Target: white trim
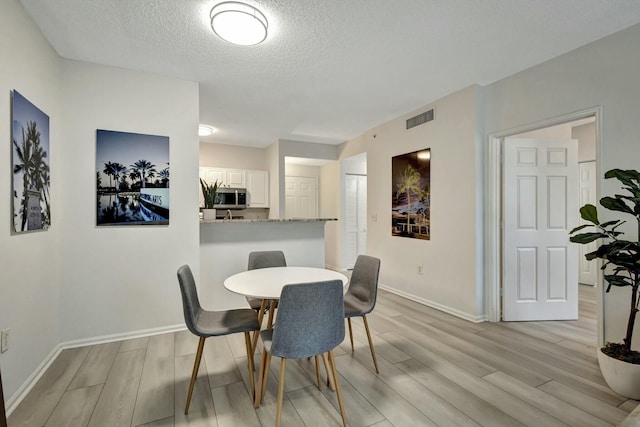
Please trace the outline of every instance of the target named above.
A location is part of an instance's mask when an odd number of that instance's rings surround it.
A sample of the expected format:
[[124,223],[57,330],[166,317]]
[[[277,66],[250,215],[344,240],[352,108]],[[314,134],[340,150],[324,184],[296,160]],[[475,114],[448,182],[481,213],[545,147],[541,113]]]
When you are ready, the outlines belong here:
[[[570,122],[591,116],[595,116],[597,157],[596,162],[596,173],[601,177],[602,141],[602,124],[603,110],[601,106],[591,108],[567,114],[505,130],[492,133],[487,136],[487,142],[485,172],[485,260],[484,264],[485,278],[486,312],[489,321],[496,322],[500,321],[501,308],[500,304],[501,270],[500,266],[502,249],[500,224],[501,218],[501,209],[502,151],[501,142],[503,138],[543,128]],[[602,297],[602,291],[596,293],[597,297],[598,327],[598,340],[601,345],[603,341],[604,326],[603,328],[604,311]],[[599,200],[601,192],[601,179],[596,181],[596,196]],[[602,276],[598,276],[597,286],[602,290]]]
[[113,334],[64,342],[57,345],[12,396],[6,401],[6,414],[8,418],[26,396],[33,388],[53,362],[63,350],[68,349],[125,340],[181,331],[186,329],[186,324],[179,324],[167,326],[117,334]]
[[426,306],[434,308],[441,311],[474,323],[480,323],[486,321],[487,317],[486,315],[474,316],[467,313],[436,302],[425,299],[379,283],[379,288],[419,303]]
[[18,389],[6,402],[6,416],[8,418],[40,379],[49,367],[58,356],[63,349],[62,344],[58,344],[40,364],[21,386]]
[[167,326],[147,329],[129,332],[105,335],[101,336],[75,340],[62,343],[63,349],[67,349],[107,343],[118,341],[157,335],[181,331],[186,329],[186,324],[176,324]]

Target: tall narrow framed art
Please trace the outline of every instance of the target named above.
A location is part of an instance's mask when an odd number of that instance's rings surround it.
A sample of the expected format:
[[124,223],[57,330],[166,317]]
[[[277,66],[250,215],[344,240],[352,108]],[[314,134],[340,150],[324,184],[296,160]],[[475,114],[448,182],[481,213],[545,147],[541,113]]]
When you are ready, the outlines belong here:
[[431,232],[430,224],[431,202],[431,182],[430,175],[431,149],[425,149],[392,157],[392,221],[391,228],[393,236],[430,240]]
[[17,91],[12,90],[12,178],[13,182],[12,191],[13,233],[20,233],[47,229],[51,224],[50,175],[49,142],[50,138],[49,129],[49,116],[33,104]]

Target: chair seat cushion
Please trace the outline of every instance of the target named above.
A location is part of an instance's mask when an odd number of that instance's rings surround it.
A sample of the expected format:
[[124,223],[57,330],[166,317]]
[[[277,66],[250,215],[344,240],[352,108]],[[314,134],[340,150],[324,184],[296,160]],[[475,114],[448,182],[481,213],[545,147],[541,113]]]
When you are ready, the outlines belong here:
[[259,330],[260,326],[255,311],[251,309],[234,309],[220,312],[201,310],[197,317],[195,326],[200,336],[217,336],[235,333]]
[[346,294],[344,297],[344,304],[345,316],[346,318],[360,316],[365,315],[371,312],[373,308],[373,306],[370,301],[363,301],[359,299],[355,296],[351,294]]

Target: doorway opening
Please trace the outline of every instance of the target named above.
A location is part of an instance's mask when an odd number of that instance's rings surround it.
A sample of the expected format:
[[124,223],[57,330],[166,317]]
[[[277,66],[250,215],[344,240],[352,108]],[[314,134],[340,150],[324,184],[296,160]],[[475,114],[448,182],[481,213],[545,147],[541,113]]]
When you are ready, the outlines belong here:
[[[515,290],[517,298],[526,303],[527,298],[534,300],[537,296],[533,278],[536,272],[527,272],[525,267],[538,265],[539,258],[544,258],[551,263],[549,269],[537,270],[545,274],[542,280],[551,281],[546,273],[555,269],[558,278],[563,276],[563,264],[558,261],[567,252],[579,248],[566,246],[556,252],[559,256],[554,260],[551,256],[556,248],[541,251],[522,249],[516,244],[515,258],[509,259],[504,251],[509,244],[508,230],[511,212],[504,212],[509,196],[505,191],[518,191],[529,188],[533,196],[542,194],[546,198],[557,198],[565,192],[564,181],[555,189],[550,184],[557,176],[537,178],[545,183],[537,185],[535,179],[525,179],[511,178],[522,188],[514,190],[506,188],[505,180],[509,172],[505,157],[510,155],[507,145],[518,139],[577,139],[579,152],[576,158],[575,181],[579,183],[574,191],[579,195],[578,206],[598,200],[600,182],[597,178],[600,174],[599,160],[600,148],[600,108],[594,108],[510,130],[489,135],[489,142],[486,172],[486,180],[485,255],[485,285],[488,321],[503,321],[509,296],[508,291],[514,280],[528,279],[530,286]],[[597,336],[600,344],[603,336],[602,321],[603,317],[602,290],[601,279],[597,273],[599,265],[595,262],[579,267],[574,263],[576,271],[567,271],[565,277],[572,277],[571,284],[575,290],[576,315],[579,298],[581,307],[589,307],[584,300],[595,302],[595,307],[587,309],[593,311],[592,318],[597,319]],[[536,221],[535,216],[526,217],[530,210],[522,209],[520,216],[516,213],[516,229],[520,230],[525,221]],[[575,215],[567,221],[577,225],[579,220],[578,208],[566,208],[567,215]],[[560,290],[554,294],[554,290],[547,287],[546,292],[558,301],[566,297]],[[563,225],[564,229],[556,222],[551,228],[555,226],[568,242],[568,224]],[[548,187],[549,195],[533,191],[535,185]],[[548,221],[561,218],[557,211],[545,214]],[[578,296],[578,281],[588,283],[590,289],[581,289]],[[516,259],[515,276],[506,271],[505,266],[512,266]],[[526,158],[527,149],[516,155],[516,162]],[[561,153],[561,149],[552,149],[544,154]]]
[[341,222],[341,265],[343,270],[349,270],[353,268],[358,255],[366,254],[367,248],[367,156],[365,152],[341,161],[341,218],[344,218]]

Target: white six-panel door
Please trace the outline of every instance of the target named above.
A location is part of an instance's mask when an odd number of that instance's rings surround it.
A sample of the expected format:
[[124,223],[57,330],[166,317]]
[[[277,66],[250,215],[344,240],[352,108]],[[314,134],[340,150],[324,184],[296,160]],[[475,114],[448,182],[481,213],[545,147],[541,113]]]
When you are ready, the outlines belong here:
[[285,218],[318,218],[318,213],[317,178],[313,177],[285,176]]
[[569,232],[578,222],[578,157],[576,140],[539,140],[507,138],[504,143],[503,202],[503,321],[578,319],[578,245],[569,242]]
[[363,175],[346,174],[345,177],[345,222],[346,252],[344,258],[344,268],[350,269],[354,266],[357,256],[366,253],[367,233],[367,176]]
[[[583,162],[579,164],[580,188],[580,207],[588,203],[597,206],[596,193],[596,161],[590,161],[588,162]],[[588,253],[597,250],[598,241],[579,246],[579,283],[588,285],[595,286],[598,272],[599,270],[596,261],[587,261],[584,256]],[[585,222],[581,220],[581,223]]]

